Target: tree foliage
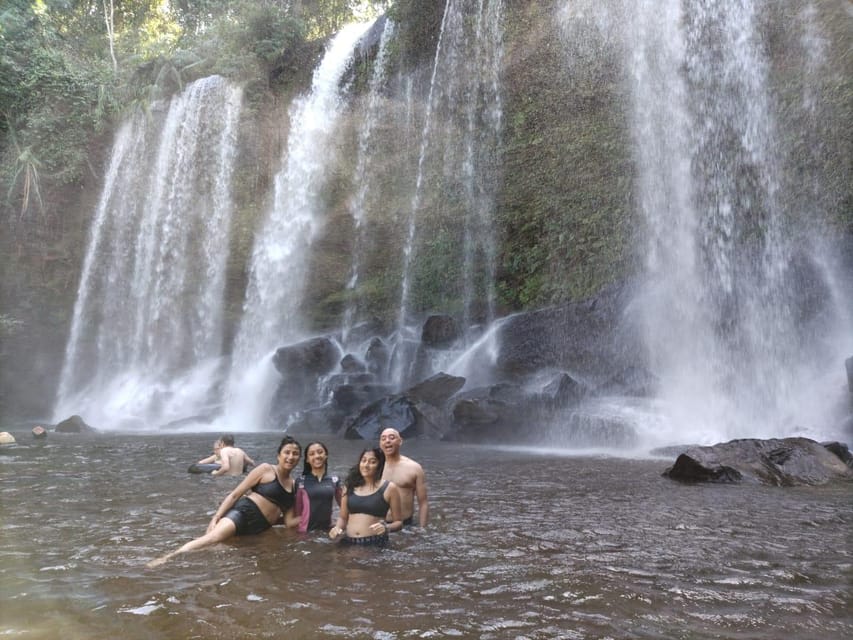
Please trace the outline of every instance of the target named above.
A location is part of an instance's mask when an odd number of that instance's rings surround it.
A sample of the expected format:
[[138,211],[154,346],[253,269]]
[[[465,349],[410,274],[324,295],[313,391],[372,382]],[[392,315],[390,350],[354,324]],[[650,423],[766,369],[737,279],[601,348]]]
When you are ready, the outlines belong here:
[[182,87],[187,82],[203,75],[217,73],[266,88],[272,78],[296,71],[311,61],[305,54],[306,40],[325,38],[352,19],[357,9],[386,3],[345,0],[6,0],[0,14],[0,178],[5,186],[7,211],[17,211],[22,218],[39,207],[39,193],[49,200],[51,189],[78,181],[88,169],[90,143],[125,108],[133,108]]

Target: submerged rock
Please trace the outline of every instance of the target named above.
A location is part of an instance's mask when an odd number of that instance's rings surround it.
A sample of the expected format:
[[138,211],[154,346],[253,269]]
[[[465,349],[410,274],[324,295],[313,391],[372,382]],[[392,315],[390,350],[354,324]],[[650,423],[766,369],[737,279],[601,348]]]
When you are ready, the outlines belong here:
[[816,441],[799,437],[778,439],[741,439],[706,447],[691,447],[678,456],[673,466],[664,471],[663,475],[682,482],[706,482],[729,483],[751,482],[779,486],[820,485],[838,479],[853,479],[853,470],[836,454]]
[[56,424],[55,431],[58,433],[91,433],[95,432],[95,429],[89,425],[78,415],[74,415]]

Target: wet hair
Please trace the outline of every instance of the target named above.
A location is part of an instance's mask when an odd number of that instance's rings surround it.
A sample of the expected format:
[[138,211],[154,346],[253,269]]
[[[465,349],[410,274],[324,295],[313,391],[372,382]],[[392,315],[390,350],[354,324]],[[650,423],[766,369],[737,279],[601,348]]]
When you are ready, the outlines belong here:
[[220,438],[220,441],[224,446],[233,447],[235,442],[233,435],[228,434],[224,435]]
[[281,441],[279,445],[277,451],[278,455],[286,445],[295,445],[299,449],[300,457],[302,452],[302,448],[298,441],[291,436],[285,436]]
[[373,453],[379,462],[376,474],[376,479],[381,479],[385,464],[385,453],[379,448],[372,448],[368,447],[363,450],[359,456],[358,461],[355,466],[351,468],[345,481],[347,492],[350,493],[357,487],[362,486],[366,483],[360,471],[360,463],[365,454],[369,453]]
[[308,475],[312,473],[312,469],[308,460],[307,454],[310,449],[313,445],[320,445],[325,452],[327,457],[326,462],[326,469],[324,469],[324,473],[328,468],[328,449],[326,445],[322,442],[318,441],[312,441],[306,446],[305,451],[306,455],[304,461],[303,471],[303,475]]

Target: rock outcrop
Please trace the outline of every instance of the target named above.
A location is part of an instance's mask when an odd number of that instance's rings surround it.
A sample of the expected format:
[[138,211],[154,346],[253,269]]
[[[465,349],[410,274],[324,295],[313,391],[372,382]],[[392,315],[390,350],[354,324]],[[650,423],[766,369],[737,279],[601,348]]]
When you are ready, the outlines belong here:
[[800,437],[778,439],[741,439],[706,447],[691,447],[679,455],[673,466],[664,471],[663,475],[682,482],[747,483],[757,483],[777,486],[822,485],[834,480],[853,480],[853,470],[831,449],[813,440]]

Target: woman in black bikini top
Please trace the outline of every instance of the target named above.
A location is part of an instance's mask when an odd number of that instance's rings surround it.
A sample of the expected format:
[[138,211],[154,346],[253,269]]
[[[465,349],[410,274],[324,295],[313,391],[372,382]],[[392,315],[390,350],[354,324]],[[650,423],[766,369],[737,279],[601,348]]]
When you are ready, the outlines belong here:
[[178,549],[151,562],[146,566],[153,567],[160,566],[175,555],[200,549],[225,540],[235,535],[255,534],[269,528],[283,516],[286,524],[295,525],[297,521],[293,507],[295,503],[295,482],[289,477],[301,457],[301,445],[289,435],[280,442],[277,454],[278,460],[275,466],[265,463],[254,468],[222,502],[209,523],[205,534],[185,544]]
[[[385,456],[381,449],[364,449],[359,459],[359,463],[351,469],[346,481],[346,491],[342,498],[339,516],[336,525],[329,534],[333,540],[342,536],[342,542],[353,544],[383,544],[388,541],[388,531],[399,531],[402,527],[400,493],[398,488],[393,482],[381,480],[385,460]],[[390,523],[385,523],[385,516],[390,509],[393,518]]]

